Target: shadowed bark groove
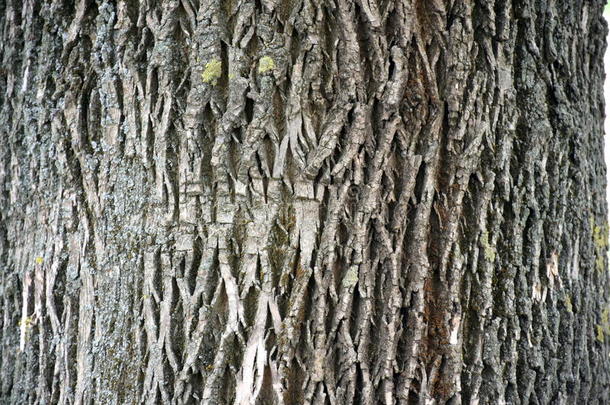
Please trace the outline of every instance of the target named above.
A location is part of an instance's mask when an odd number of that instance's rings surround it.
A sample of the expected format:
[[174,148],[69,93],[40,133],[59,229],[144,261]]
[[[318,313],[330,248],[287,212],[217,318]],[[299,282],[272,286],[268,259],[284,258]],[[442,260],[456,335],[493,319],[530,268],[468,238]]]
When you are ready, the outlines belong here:
[[491,404],[606,403],[610,401],[610,315],[607,260],[608,231],[603,154],[603,56],[607,27],[601,16],[603,0],[117,0],[5,0],[0,7],[0,403],[63,404],[271,404]]

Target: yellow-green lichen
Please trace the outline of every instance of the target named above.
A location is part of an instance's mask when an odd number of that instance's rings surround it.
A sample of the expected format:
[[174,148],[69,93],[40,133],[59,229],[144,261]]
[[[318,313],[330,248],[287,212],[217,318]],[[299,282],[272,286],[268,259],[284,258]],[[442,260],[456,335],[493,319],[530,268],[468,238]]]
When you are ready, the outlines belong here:
[[43,258],[41,257],[36,257],[35,261],[37,265],[38,263],[39,265],[43,263]]
[[258,71],[261,75],[262,74],[266,73],[275,69],[275,63],[274,61],[271,57],[267,56],[263,56],[259,61],[259,66]]
[[483,247],[484,252],[484,256],[486,260],[493,263],[495,261],[496,253],[495,249],[489,244],[489,237],[487,232],[483,232],[480,240]]
[[18,322],[18,326],[20,327],[24,326],[22,327],[28,328],[32,326],[34,322],[34,318],[31,316],[29,316],[22,319]]
[[343,279],[342,283],[344,287],[352,287],[356,285],[359,279],[358,278],[358,271],[357,267],[351,267],[346,273]]
[[605,339],[603,327],[600,325],[596,325],[596,338],[600,343],[604,343]]
[[600,315],[600,324],[597,324],[596,327],[597,340],[603,343],[604,341],[605,335],[610,335],[610,307],[605,306]]
[[207,83],[212,85],[216,85],[218,80],[221,76],[222,72],[222,62],[216,59],[213,59],[205,65],[204,70],[202,74],[202,79],[204,83]]
[[608,240],[608,223],[604,222],[601,226],[597,225],[593,216],[590,216],[590,224],[592,235],[593,242],[595,249],[595,256],[596,254],[595,265],[596,269],[600,272],[604,271],[606,267],[606,263],[605,258],[606,257],[609,243]]
[[595,264],[597,271],[602,272],[604,271],[605,265],[604,257],[600,254],[598,254],[596,255]]
[[608,225],[609,224],[605,223],[601,226],[594,225],[593,230],[593,237],[596,248],[601,249],[605,249],[608,245]]
[[570,295],[566,294],[565,298],[564,299],[564,304],[566,308],[569,313],[573,313],[573,307],[571,297]]

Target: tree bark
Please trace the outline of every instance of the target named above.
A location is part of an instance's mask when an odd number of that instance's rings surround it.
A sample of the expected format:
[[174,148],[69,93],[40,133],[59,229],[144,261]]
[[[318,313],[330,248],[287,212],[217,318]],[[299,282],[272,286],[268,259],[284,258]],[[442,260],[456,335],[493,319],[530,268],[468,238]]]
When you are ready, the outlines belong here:
[[603,152],[603,58],[607,29],[602,17],[603,0],[7,0],[0,3],[0,403],[15,404],[461,404],[610,404],[610,312],[607,259],[608,231]]

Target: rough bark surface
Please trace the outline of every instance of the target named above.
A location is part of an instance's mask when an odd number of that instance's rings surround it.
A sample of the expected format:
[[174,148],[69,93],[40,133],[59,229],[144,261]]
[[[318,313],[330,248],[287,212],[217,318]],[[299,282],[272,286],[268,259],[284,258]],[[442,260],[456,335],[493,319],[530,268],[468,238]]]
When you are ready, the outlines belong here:
[[608,231],[603,156],[603,57],[606,30],[600,0],[3,0],[0,11],[0,402],[10,404],[239,404],[581,404],[610,403],[610,311],[606,252]]

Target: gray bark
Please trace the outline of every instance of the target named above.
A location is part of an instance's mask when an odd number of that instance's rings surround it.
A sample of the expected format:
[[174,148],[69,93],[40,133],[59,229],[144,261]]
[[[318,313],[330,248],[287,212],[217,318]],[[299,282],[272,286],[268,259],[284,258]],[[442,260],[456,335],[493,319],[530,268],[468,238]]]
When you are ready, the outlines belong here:
[[607,263],[608,231],[603,154],[603,57],[607,27],[601,16],[603,0],[4,0],[0,6],[0,402],[14,404],[351,404],[610,404],[610,311]]

